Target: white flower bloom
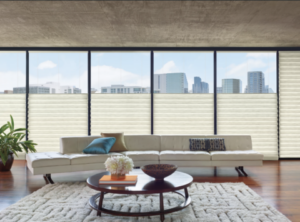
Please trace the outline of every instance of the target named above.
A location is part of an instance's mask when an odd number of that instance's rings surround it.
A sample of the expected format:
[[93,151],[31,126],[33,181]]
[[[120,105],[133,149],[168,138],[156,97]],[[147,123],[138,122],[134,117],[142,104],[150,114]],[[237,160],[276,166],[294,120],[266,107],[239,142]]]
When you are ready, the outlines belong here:
[[113,155],[107,159],[104,164],[105,164],[106,170],[110,172],[112,174],[128,174],[133,169],[134,165],[132,159],[127,156],[121,155],[113,156]]

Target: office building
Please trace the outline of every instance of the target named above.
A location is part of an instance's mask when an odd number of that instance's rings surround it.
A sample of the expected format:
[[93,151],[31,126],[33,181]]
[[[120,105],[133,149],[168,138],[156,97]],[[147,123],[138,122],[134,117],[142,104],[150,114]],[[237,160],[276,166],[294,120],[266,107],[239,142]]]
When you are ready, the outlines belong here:
[[188,84],[187,80],[186,75],[185,73],[166,73],[164,74],[154,74],[154,92],[157,93],[188,93]]
[[222,93],[222,87],[217,87],[217,93]]
[[248,72],[247,77],[247,93],[266,93],[265,82],[264,73],[260,71],[250,71],[252,72]]
[[222,79],[222,93],[241,93],[242,91],[242,81],[239,79]]
[[[78,94],[82,93],[80,89],[74,86],[67,85],[63,86],[60,86],[60,84],[56,82],[48,82],[45,84],[40,84],[42,85],[34,84],[30,85],[29,88],[29,93],[38,94]],[[13,89],[13,93],[18,94],[22,93],[26,93],[26,87],[14,87]]]
[[200,77],[194,77],[194,84],[192,86],[192,92],[195,93],[209,93],[209,87],[208,83],[202,81]]
[[112,85],[109,87],[101,87],[101,93],[121,94],[138,93],[150,93],[150,87],[132,86],[116,85]]

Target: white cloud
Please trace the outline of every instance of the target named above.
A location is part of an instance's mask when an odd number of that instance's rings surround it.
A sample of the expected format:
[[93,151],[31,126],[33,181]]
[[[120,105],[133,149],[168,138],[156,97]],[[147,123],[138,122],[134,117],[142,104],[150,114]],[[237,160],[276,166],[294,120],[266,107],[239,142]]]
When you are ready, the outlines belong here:
[[43,62],[38,65],[38,69],[42,69],[40,70],[44,69],[48,69],[53,68],[57,66],[56,64],[49,60],[48,60],[44,62]]
[[92,88],[96,88],[99,92],[101,89],[101,87],[115,85],[136,86],[150,87],[150,75],[148,74],[142,75],[144,74],[135,74],[119,68],[117,68],[110,66],[103,65],[101,66],[93,66],[91,70],[92,72]]
[[229,78],[241,78],[239,77],[247,76],[247,72],[250,71],[260,71],[259,69],[266,67],[267,64],[260,60],[258,60],[250,59],[245,62],[237,65],[233,64],[232,64],[227,68],[230,69],[226,72],[225,76]]
[[174,61],[170,61],[166,63],[166,65],[165,63],[161,69],[155,71],[155,74],[161,74],[168,73],[179,72],[179,70]]

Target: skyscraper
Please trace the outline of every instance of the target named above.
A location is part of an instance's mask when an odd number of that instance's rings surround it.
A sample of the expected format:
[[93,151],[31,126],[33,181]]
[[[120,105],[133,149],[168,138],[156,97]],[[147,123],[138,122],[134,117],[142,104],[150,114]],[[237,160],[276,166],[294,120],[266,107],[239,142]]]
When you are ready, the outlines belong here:
[[201,82],[201,93],[209,93],[209,84],[205,82]]
[[217,87],[217,93],[224,93],[222,91],[222,87]]
[[222,79],[222,93],[241,93],[242,91],[242,81],[239,79]]
[[266,90],[265,83],[264,73],[260,71],[250,71],[252,72],[248,72],[247,81],[248,81],[247,86],[247,93],[267,93],[265,92],[269,90]]
[[188,84],[187,80],[186,75],[185,73],[168,73],[164,74],[155,74],[154,77],[154,92],[157,93],[188,93]]
[[192,87],[193,88],[192,92],[195,93],[209,93],[209,87],[208,83],[202,81],[200,77],[194,77],[194,83]]
[[193,89],[193,93],[201,93],[201,78],[199,77],[194,77],[194,83],[192,87]]

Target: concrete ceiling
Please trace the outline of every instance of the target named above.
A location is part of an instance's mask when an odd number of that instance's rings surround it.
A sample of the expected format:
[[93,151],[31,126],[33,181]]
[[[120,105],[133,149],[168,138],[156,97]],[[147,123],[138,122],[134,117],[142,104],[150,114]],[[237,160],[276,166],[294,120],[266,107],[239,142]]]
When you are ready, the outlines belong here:
[[135,46],[162,46],[166,47],[199,46],[222,46],[226,47],[243,46],[300,46],[300,2],[294,1],[188,1],[10,1],[0,1],[0,47],[17,46],[43,46],[47,47],[54,46],[99,46]]

